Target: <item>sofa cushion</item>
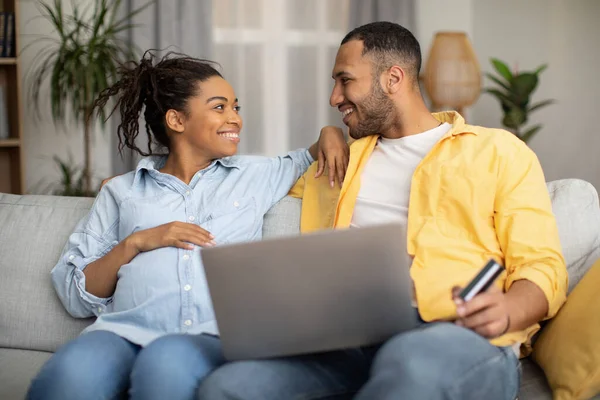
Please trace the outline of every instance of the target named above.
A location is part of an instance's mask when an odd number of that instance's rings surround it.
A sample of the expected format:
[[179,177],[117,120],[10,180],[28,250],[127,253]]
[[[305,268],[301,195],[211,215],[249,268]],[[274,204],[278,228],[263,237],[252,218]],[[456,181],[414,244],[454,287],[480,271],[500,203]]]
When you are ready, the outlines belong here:
[[591,183],[576,179],[566,179],[549,182],[547,185],[552,202],[553,211],[556,217],[559,234],[563,252],[567,266],[569,278],[569,292],[573,289],[593,263],[600,257],[600,213],[598,193]]
[[543,371],[529,358],[521,359],[521,366],[522,372],[520,388],[518,396],[518,400],[552,400],[552,392],[549,387]]
[[263,238],[269,238],[285,236],[299,235],[300,231],[299,220],[300,222],[301,205],[302,203],[300,199],[294,198],[289,196],[284,198],[271,208],[264,218],[263,231]]
[[0,366],[1,370],[0,377],[0,399],[7,400],[11,400],[24,399],[30,383],[45,362],[51,357],[52,353],[27,350],[10,349],[0,348]]
[[79,219],[85,215],[91,206],[93,199],[85,198],[72,198],[49,196],[19,196],[0,194],[0,269],[2,278],[0,284],[0,347],[53,351],[60,345],[77,336],[80,332],[92,320],[78,320],[69,316],[60,302],[51,284],[50,271],[57,261],[63,247]]

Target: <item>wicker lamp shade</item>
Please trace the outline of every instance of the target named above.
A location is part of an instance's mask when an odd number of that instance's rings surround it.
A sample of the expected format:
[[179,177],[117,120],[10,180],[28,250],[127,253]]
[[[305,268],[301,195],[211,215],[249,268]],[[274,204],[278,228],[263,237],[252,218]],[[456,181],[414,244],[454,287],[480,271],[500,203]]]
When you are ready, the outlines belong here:
[[424,86],[434,108],[447,107],[454,109],[462,113],[463,108],[472,104],[478,99],[481,89],[481,74],[479,64],[467,35],[463,32],[438,32],[435,36],[430,51],[423,76]]

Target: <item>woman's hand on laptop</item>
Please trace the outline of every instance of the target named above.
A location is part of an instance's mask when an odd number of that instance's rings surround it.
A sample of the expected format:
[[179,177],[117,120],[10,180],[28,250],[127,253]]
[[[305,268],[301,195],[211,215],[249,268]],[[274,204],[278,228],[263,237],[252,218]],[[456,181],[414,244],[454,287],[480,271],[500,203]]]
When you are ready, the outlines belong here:
[[337,179],[339,186],[342,186],[349,161],[349,147],[344,137],[342,129],[334,126],[327,126],[321,129],[320,137],[318,143],[317,172],[314,177],[317,178],[324,174],[326,165],[328,168],[328,174],[330,185],[333,188]]
[[176,221],[158,226],[158,227],[142,230],[132,234],[127,239],[137,252],[145,252],[164,247],[174,247],[188,250],[192,250],[195,244],[202,247],[211,247],[215,246],[214,237],[211,233],[194,224]]
[[473,330],[482,336],[489,339],[501,336],[508,332],[510,327],[509,307],[505,293],[493,284],[487,291],[474,296],[469,302],[465,302],[458,296],[462,288],[456,287],[452,289],[453,299],[457,306],[457,319],[455,323],[460,326]]

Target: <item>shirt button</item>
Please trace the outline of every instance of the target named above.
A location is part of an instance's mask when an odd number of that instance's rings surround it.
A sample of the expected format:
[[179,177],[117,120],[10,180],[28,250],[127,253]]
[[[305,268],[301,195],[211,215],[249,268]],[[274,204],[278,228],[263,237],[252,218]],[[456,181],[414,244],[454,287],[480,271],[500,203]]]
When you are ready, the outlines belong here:
[[68,258],[70,260],[72,260],[76,257],[74,255],[70,255]]
[[188,217],[189,221],[194,221],[195,219],[195,217],[194,216],[190,216]]
[[190,195],[190,191],[189,190],[185,192],[185,195],[189,196]]
[[238,205],[240,205],[238,201],[234,201],[233,205],[235,206],[233,207],[237,207],[236,208],[240,206]]
[[183,257],[183,260],[188,260],[190,258],[189,255],[185,254]]
[[100,307],[98,307],[98,313],[102,313],[103,309]]
[[190,291],[191,289],[191,285],[187,284],[184,286],[184,290],[186,291]]
[[188,319],[189,320],[185,320],[184,323],[186,326],[190,326],[192,325],[192,321]]

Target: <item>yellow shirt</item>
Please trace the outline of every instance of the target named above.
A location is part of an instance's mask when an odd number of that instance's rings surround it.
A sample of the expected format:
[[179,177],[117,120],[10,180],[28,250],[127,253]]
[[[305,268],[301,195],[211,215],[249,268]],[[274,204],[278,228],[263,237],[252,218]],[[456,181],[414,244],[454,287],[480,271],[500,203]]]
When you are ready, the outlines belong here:
[[[508,271],[496,282],[507,291],[514,281],[525,279],[535,283],[542,289],[549,303],[547,318],[553,317],[565,301],[568,277],[544,176],[537,157],[523,142],[507,131],[467,125],[456,111],[432,114],[438,121],[452,123],[452,128],[433,148],[417,167],[412,178],[408,217],[408,252],[413,258],[411,270],[420,316],[426,321],[455,319],[456,307],[451,298],[451,288],[456,285],[464,286],[491,257],[501,261]],[[360,187],[361,174],[377,142],[378,136],[374,135],[354,141],[350,147],[350,162],[342,188],[330,188],[327,177],[314,178],[317,164],[312,165],[289,194],[302,199],[301,231],[305,233],[325,229],[349,227]],[[523,331],[510,333],[491,341],[498,346],[526,343],[539,328],[539,323]]]

